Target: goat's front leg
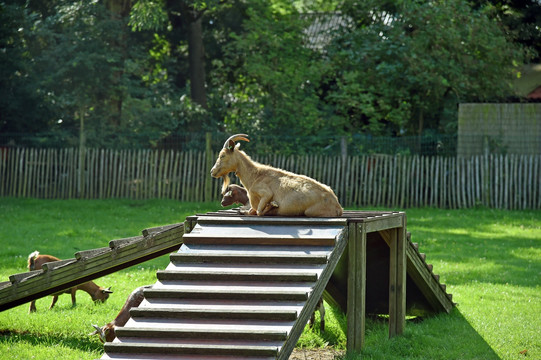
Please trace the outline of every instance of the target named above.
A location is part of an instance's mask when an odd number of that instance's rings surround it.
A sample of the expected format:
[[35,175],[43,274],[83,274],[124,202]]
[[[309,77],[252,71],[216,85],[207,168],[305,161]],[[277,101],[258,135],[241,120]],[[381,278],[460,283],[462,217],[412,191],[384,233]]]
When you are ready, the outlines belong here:
[[76,294],[77,288],[76,286],[71,288],[71,294],[72,306],[76,306]]
[[278,203],[275,201],[273,200],[268,203],[267,204],[263,210],[261,215],[265,215],[266,214],[271,210],[279,207]]
[[257,209],[257,214],[258,216],[262,216],[272,208],[272,204],[271,206],[270,203],[272,199],[273,193],[268,193],[270,194],[265,194],[260,197],[260,200]]
[[58,299],[58,295],[53,295],[53,299],[49,308],[50,309],[52,309],[56,303]]

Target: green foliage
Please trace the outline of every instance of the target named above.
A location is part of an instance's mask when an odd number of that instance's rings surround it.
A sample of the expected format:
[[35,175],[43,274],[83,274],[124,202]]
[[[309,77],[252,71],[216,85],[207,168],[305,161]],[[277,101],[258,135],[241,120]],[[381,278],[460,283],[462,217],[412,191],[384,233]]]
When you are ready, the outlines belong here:
[[408,0],[399,2],[388,2],[381,5],[377,2],[370,2],[360,9],[353,6],[345,9],[355,23],[349,28],[341,29],[342,33],[329,50],[337,80],[326,98],[335,104],[339,114],[347,118],[350,126],[360,128],[373,134],[407,134],[420,133],[426,128],[452,133],[457,129],[449,126],[443,115],[456,119],[456,104],[460,102],[478,102],[499,100],[512,94],[510,85],[515,63],[521,61],[521,55],[517,48],[509,45],[503,32],[481,10],[473,11],[466,1],[436,1],[428,3],[415,0]]
[[[532,16],[513,2],[508,15],[500,2],[489,8],[478,5],[473,10],[467,1],[435,1],[401,0],[375,1],[268,0],[253,2],[184,0],[176,3],[159,0],[138,0],[130,7],[126,2],[48,0],[0,4],[0,61],[0,129],[1,133],[28,131],[45,133],[49,143],[76,146],[80,124],[83,119],[88,146],[159,146],[169,137],[192,131],[246,132],[263,139],[255,152],[303,153],[337,151],[336,137],[355,134],[397,136],[432,133],[455,134],[457,125],[457,103],[472,101],[499,101],[510,94],[509,80],[515,66],[523,62],[522,50],[510,42],[509,38],[520,37],[526,45],[536,44]],[[190,19],[201,19],[206,78],[197,80],[206,93],[207,103],[192,100],[188,38]],[[306,34],[318,24],[315,40],[328,39],[315,48]],[[528,20],[525,33],[516,25],[517,19]],[[527,5],[535,15],[540,7]],[[321,24],[336,23],[328,28]]]
[[129,24],[134,31],[139,30],[150,30],[157,31],[163,28],[169,22],[164,7],[164,1],[140,0],[134,4],[130,14]]
[[303,32],[308,24],[307,20],[301,18],[294,7],[283,4],[277,9],[276,4],[261,4],[250,7],[248,13],[249,17],[244,24],[243,32],[231,35],[233,41],[226,47],[225,72],[222,76],[231,76],[233,80],[227,83],[221,81],[221,92],[228,95],[227,101],[228,110],[224,120],[225,126],[231,133],[240,131],[267,136],[280,135],[288,136],[288,141],[264,144],[264,148],[271,151],[278,146],[282,153],[300,153],[307,151],[307,147],[294,140],[297,135],[321,135],[322,130],[329,130],[324,105],[320,101],[318,89],[324,69],[324,63],[320,62],[313,51],[305,46],[306,40]]

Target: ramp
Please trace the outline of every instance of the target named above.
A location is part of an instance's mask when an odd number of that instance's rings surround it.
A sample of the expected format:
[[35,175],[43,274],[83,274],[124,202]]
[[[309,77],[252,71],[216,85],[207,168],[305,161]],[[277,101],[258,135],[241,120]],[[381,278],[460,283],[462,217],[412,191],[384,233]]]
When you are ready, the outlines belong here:
[[34,271],[11,275],[8,281],[0,283],[0,312],[11,308],[69,288],[74,286],[169,253],[176,250],[180,247],[184,230],[184,224],[180,223],[142,230],[142,235],[123,239],[110,240],[108,247],[81,251],[76,253],[74,258],[44,264],[42,269]]
[[139,308],[131,310],[131,318],[125,326],[116,330],[117,338],[106,345],[102,359],[288,359],[320,297],[325,293],[325,299],[340,306],[348,313],[348,350],[359,350],[364,342],[364,313],[389,314],[389,336],[399,335],[403,330],[406,313],[423,314],[450,310],[454,303],[413,243],[407,238],[404,212],[347,212],[340,218],[293,218],[241,216],[234,210],[192,216],[186,220],[182,246],[179,252],[171,255],[171,263],[166,269],[157,273],[158,280],[152,288],[145,290],[145,299]]

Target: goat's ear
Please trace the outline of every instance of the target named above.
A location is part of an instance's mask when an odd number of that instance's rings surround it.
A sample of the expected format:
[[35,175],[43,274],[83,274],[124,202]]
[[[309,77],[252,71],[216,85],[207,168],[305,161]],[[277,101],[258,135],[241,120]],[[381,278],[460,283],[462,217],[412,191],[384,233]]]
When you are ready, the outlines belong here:
[[110,294],[114,292],[113,291],[109,289],[112,287],[108,287],[108,288],[101,290],[103,291],[101,292],[105,294],[106,293]]
[[235,147],[235,142],[233,140],[229,140],[227,144],[227,145],[226,149],[231,152],[234,151]]

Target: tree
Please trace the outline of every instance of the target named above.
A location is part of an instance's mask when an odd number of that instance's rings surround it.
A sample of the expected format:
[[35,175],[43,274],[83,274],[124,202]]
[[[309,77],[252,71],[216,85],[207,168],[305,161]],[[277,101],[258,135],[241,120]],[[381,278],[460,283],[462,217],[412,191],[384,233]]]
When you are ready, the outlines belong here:
[[[386,2],[379,6],[377,2],[370,2],[363,7],[349,6],[344,7],[344,13],[351,17],[356,26],[343,29],[334,46],[329,49],[336,79],[326,99],[336,106],[337,112],[363,131],[376,135],[409,134],[422,134],[427,128],[454,134],[456,127],[456,104],[465,101],[491,101],[503,98],[511,93],[511,78],[516,65],[521,62],[521,51],[506,40],[505,36],[496,23],[490,20],[482,10],[473,11],[466,1],[427,1],[406,0]],[[447,114],[449,118],[443,119],[442,114]]]
[[[179,27],[185,32],[188,46],[189,77],[190,97],[195,106],[201,107],[204,111],[208,110],[206,85],[205,52],[203,34],[202,19],[206,12],[214,10],[222,2],[218,0],[204,1],[197,0],[193,1],[187,0],[176,2],[171,1],[166,4],[160,1],[146,0],[138,0],[132,10],[131,23],[135,29],[150,29],[163,30],[167,21],[169,21]],[[201,132],[205,124],[200,121],[191,121],[188,126],[189,130],[195,132]],[[180,13],[181,22],[174,19]],[[165,22],[166,16],[171,17]],[[207,128],[209,125],[207,119]]]
[[531,57],[530,61],[537,63],[541,62],[541,2],[536,0],[470,0],[475,8],[485,8],[489,17],[502,24],[504,32],[510,41],[521,45],[529,51]]
[[46,131],[50,125],[51,110],[43,100],[44,95],[35,85],[36,78],[32,72],[32,60],[25,48],[26,36],[32,31],[32,24],[36,17],[17,4],[0,4],[0,54],[0,102],[0,134],[11,133]]
[[[276,4],[270,1],[251,5],[241,32],[232,35],[232,39],[226,47],[222,73],[214,78],[227,105],[224,123],[229,132],[247,132],[258,136],[258,150],[266,153],[277,150],[283,153],[303,153],[324,147],[316,146],[319,140],[334,132],[333,127],[329,125],[329,110],[320,99],[319,87],[326,64],[321,59],[321,55],[307,46],[305,31],[312,19],[302,16],[293,5],[284,3]],[[314,135],[314,142],[305,141]]]

